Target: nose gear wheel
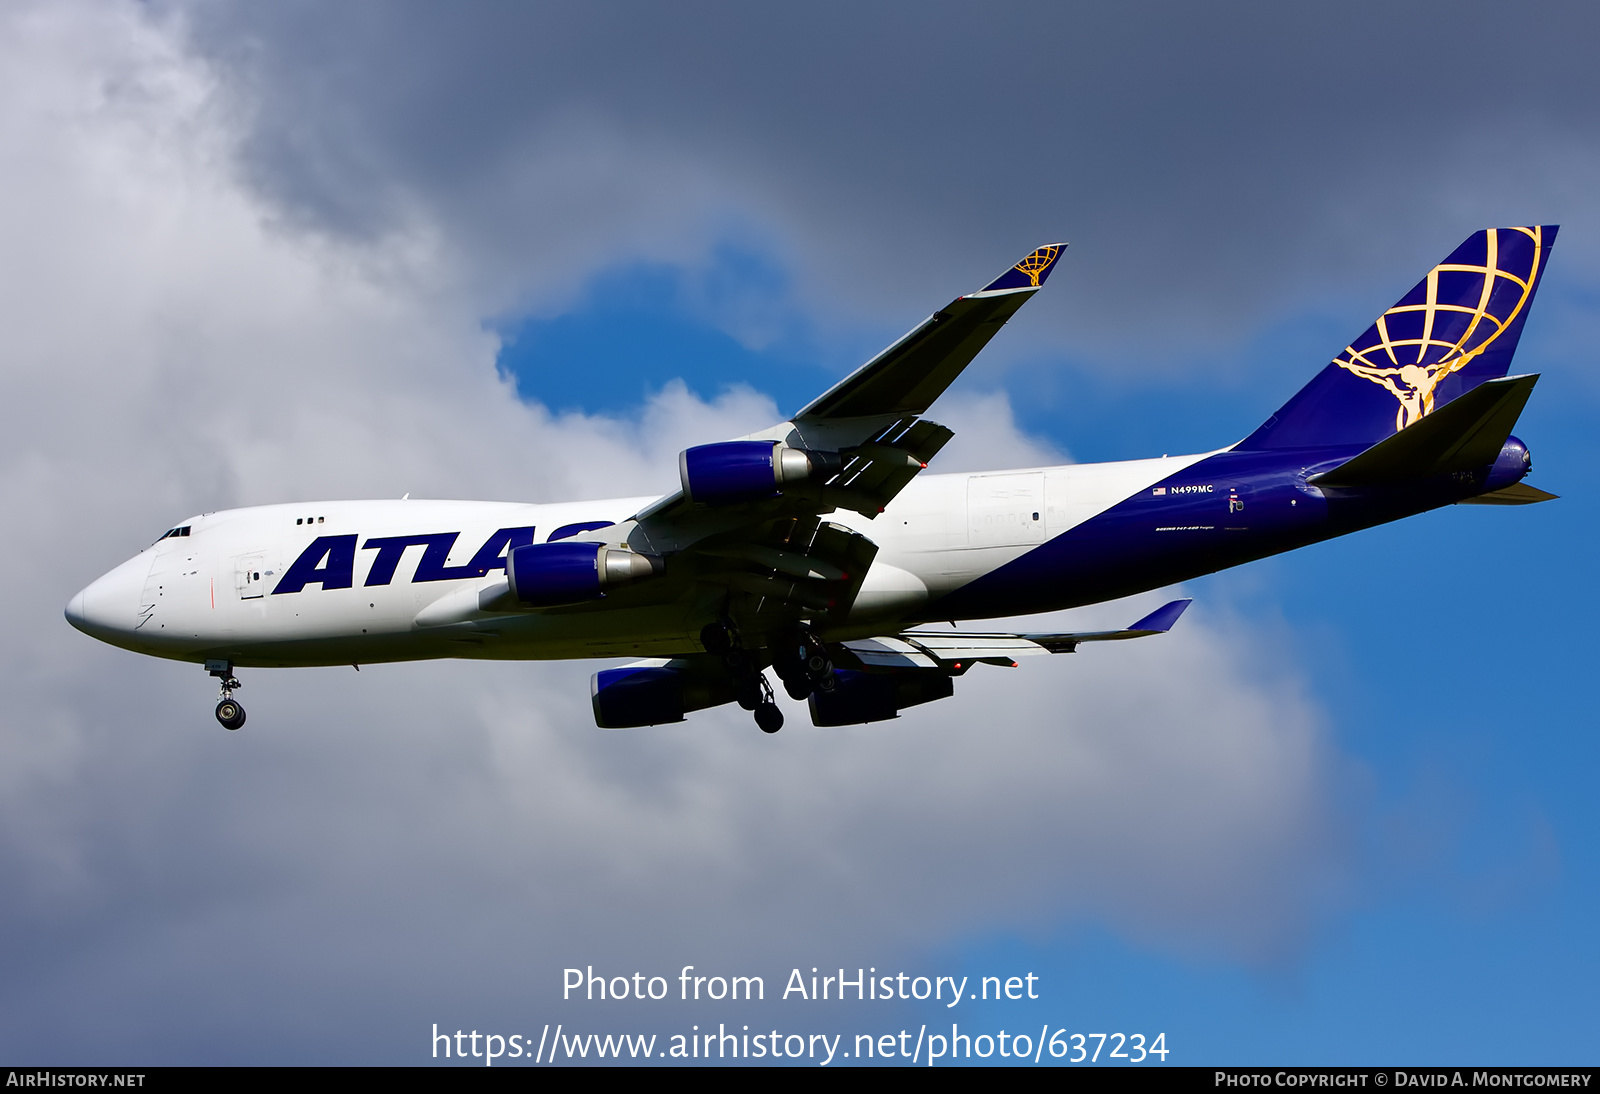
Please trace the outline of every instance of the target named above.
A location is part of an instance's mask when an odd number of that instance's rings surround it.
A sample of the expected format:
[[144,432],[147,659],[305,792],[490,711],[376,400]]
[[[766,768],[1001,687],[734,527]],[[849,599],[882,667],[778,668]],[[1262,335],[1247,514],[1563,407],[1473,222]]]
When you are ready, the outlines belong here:
[[242,705],[233,698],[233,691],[243,686],[233,675],[231,662],[223,661],[208,661],[205,666],[209,674],[219,679],[219,701],[215,709],[215,715],[219,723],[227,730],[237,730],[245,724],[246,713]]

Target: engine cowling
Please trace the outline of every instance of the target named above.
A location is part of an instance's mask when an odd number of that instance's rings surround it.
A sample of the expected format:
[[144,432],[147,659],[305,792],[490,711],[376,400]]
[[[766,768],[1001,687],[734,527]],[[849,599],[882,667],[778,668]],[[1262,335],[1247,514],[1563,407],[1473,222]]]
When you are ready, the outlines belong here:
[[813,724],[820,727],[861,724],[896,718],[901,709],[953,696],[953,682],[949,674],[936,670],[906,670],[868,673],[849,670],[834,670],[835,686],[831,691],[814,690],[809,700]]
[[624,729],[682,721],[686,713],[731,702],[737,695],[737,683],[720,660],[689,664],[680,660],[657,666],[639,665],[603,670],[591,678],[591,698],[596,725],[606,729]]
[[666,667],[604,669],[591,678],[591,698],[595,722],[600,728],[615,729],[681,722],[685,715],[682,674]]
[[775,496],[787,486],[820,477],[819,473],[840,463],[838,457],[785,446],[779,441],[731,441],[693,447],[680,454],[680,480],[685,497],[692,501],[715,505],[755,501]]
[[1484,485],[1484,492],[1492,492],[1520,482],[1531,470],[1531,454],[1523,442],[1511,435],[1506,441],[1500,453],[1491,468]]
[[660,560],[625,549],[589,542],[560,542],[520,546],[509,553],[507,564],[507,575],[513,595],[520,601],[531,606],[544,607],[578,603],[603,597],[605,590],[634,582],[652,576],[661,570]]

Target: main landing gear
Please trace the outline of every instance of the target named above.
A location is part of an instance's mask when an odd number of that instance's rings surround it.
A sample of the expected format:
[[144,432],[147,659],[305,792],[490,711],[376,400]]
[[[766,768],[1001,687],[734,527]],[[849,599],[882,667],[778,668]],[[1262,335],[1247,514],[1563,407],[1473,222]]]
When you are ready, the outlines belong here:
[[772,688],[765,675],[739,643],[738,631],[729,620],[718,620],[702,629],[701,642],[708,652],[722,657],[735,679],[736,700],[743,709],[753,712],[756,723],[763,732],[770,734],[778,732],[784,724],[783,714],[774,701]]
[[219,701],[215,709],[215,715],[219,723],[226,729],[231,731],[239,729],[246,722],[246,714],[242,705],[233,698],[233,691],[243,686],[233,675],[231,662],[217,660],[205,662],[205,668],[210,675],[219,679]]
[[815,691],[830,691],[835,687],[834,667],[824,644],[813,629],[801,625],[774,644],[774,668],[778,673],[788,695],[795,700],[805,700]]

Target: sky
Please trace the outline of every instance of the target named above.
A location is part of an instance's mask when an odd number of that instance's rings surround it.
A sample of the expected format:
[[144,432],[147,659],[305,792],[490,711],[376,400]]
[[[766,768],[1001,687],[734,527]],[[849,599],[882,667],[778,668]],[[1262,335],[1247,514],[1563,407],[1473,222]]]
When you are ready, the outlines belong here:
[[[1593,1064],[1599,1016],[1600,808],[1594,803],[1589,554],[1600,516],[1582,483],[1599,456],[1600,375],[1590,353],[1600,301],[1600,87],[1589,54],[1600,18],[1589,5],[1386,4],[1012,5],[585,5],[20,1],[0,14],[0,371],[0,592],[0,1060],[25,1064],[435,1063],[433,1031],[679,1033],[725,1025],[844,1036],[944,1028],[1157,1034],[1181,1064]],[[1515,365],[1543,377],[1518,427],[1549,505],[1451,508],[1120,602],[1027,621],[1028,628],[1120,626],[1177,594],[1196,602],[1170,636],[964,676],[954,697],[881,725],[817,731],[797,706],[770,739],[733,708],[644,731],[601,733],[588,712],[589,663],[434,663],[242,673],[249,726],[230,735],[213,722],[214,684],[200,669],[95,644],[61,618],[70,595],[191,514],[289,500],[400,496],[549,501],[672,490],[679,450],[778,422],[954,296],[978,288],[1039,243],[1069,242],[1051,280],[930,412],[957,433],[929,470],[948,472],[1209,451],[1245,436],[1464,237],[1487,225],[1563,225]],[[838,1002],[779,997],[793,969],[1036,979],[1037,1000]],[[667,1001],[563,1000],[564,969],[670,980]],[[677,1000],[682,967],[764,979],[761,1003]]]

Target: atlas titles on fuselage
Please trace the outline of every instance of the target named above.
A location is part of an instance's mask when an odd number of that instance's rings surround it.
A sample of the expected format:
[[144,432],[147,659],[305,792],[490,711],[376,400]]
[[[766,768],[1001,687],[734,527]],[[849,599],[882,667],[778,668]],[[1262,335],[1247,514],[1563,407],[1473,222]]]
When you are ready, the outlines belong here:
[[1059,243],[1037,249],[980,290],[956,299],[788,420],[746,437],[696,445],[678,457],[679,488],[663,497],[543,504],[401,500],[258,507],[193,516],[71,598],[66,615],[80,631],[133,651],[203,664],[222,684],[216,717],[231,730],[244,722],[235,668],[348,664],[428,658],[647,658],[596,673],[590,689],[596,724],[613,729],[676,722],[692,711],[738,702],[770,733],[783,724],[769,672],[819,727],[870,723],[954,694],[954,681],[977,664],[1014,666],[1018,657],[1076,651],[1083,643],[1146,637],[1168,631],[1189,602],[1175,599],[1120,630],[1004,633],[955,631],[954,622],[1042,613],[1120,598],[1457,502],[1520,506],[1552,497],[1522,481],[1532,466],[1527,447],[1511,433],[1538,377],[1509,371],[1557,230],[1536,226],[1481,230],[1468,238],[1250,435],[1227,447],[1192,455],[967,474],[925,473],[952,432],[922,416],[1011,316],[1042,287],[1064,251]]
[[[418,583],[480,578],[495,570],[505,571],[510,550],[534,543],[536,528],[529,526],[501,528],[492,533],[465,564],[452,566],[447,563],[461,532],[440,532],[370,538],[361,544],[360,551],[375,551],[362,583],[365,588],[392,584],[408,548],[422,547],[409,581]],[[353,587],[357,566],[359,534],[319,536],[290,564],[271,591],[272,595],[300,592],[313,583],[325,590]],[[550,536],[551,541],[592,528],[609,526],[611,522],[601,521],[566,526]]]

